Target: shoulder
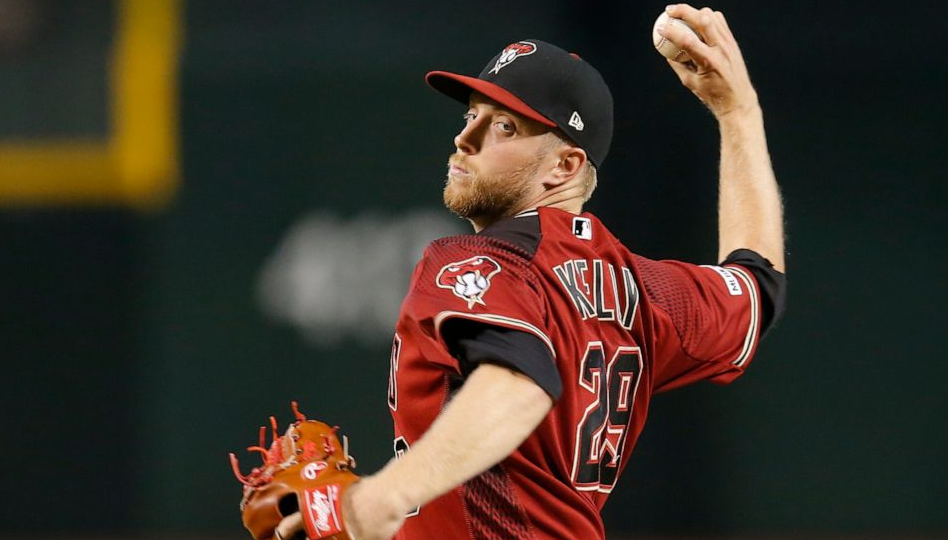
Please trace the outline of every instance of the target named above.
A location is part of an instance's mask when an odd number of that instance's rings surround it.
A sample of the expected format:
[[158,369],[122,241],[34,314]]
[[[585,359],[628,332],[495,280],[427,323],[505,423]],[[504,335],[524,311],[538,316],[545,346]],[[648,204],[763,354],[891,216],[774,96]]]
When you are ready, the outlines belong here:
[[423,260],[425,266],[455,265],[460,262],[469,263],[468,259],[483,256],[493,259],[505,266],[516,267],[531,274],[539,252],[544,251],[543,245],[555,246],[554,251],[585,252],[613,246],[619,242],[598,219],[590,213],[574,214],[554,208],[543,207],[537,210],[529,210],[515,216],[498,221],[476,234],[456,235],[435,240],[428,245]]
[[573,243],[585,245],[611,245],[619,242],[602,222],[589,212],[577,214],[550,207],[542,207],[538,209],[526,211],[513,217],[498,222],[484,229],[477,236],[492,238],[515,246],[521,250],[531,259],[537,255],[541,242],[558,244]]
[[457,259],[482,256],[501,259],[508,263],[523,267],[529,266],[536,254],[541,238],[539,217],[536,210],[498,221],[476,234],[468,234],[445,237],[431,242],[425,252],[424,261],[429,264],[449,264]]
[[518,216],[505,219],[486,228],[479,233],[450,236],[433,241],[428,245],[416,271],[416,277],[424,282],[432,281],[442,287],[454,286],[460,282],[476,283],[485,288],[492,282],[527,283],[539,289],[539,283],[532,266],[541,236],[537,213],[530,215]]
[[504,244],[517,249],[525,259],[532,260],[536,253],[542,238],[539,211],[531,210],[497,222],[481,231],[477,236]]

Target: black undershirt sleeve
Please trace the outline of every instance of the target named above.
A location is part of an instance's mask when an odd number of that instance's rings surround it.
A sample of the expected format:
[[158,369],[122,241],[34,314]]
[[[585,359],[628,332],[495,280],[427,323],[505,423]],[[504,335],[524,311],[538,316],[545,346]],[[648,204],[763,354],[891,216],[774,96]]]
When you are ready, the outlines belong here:
[[766,333],[779,319],[785,310],[786,298],[786,275],[774,269],[771,262],[754,251],[747,249],[737,249],[729,254],[721,264],[737,264],[746,268],[753,274],[757,281],[761,292],[761,336],[763,337]]
[[486,363],[501,365],[522,373],[531,379],[556,401],[562,393],[562,383],[551,352],[544,342],[534,335],[529,333],[460,318],[447,320],[442,326],[441,333],[451,355],[458,360],[463,377],[467,377],[479,364]]

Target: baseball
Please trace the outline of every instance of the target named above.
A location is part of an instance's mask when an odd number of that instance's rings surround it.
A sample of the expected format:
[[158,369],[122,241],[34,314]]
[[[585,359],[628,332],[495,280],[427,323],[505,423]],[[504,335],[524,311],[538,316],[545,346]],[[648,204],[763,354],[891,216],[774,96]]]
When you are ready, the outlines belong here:
[[658,29],[662,24],[671,24],[678,25],[682,28],[690,32],[700,39],[700,37],[687,23],[680,19],[670,17],[666,12],[662,12],[656,20],[653,26],[652,34],[654,46],[658,52],[667,58],[678,62],[685,63],[690,60],[690,56],[672,42],[659,34]]

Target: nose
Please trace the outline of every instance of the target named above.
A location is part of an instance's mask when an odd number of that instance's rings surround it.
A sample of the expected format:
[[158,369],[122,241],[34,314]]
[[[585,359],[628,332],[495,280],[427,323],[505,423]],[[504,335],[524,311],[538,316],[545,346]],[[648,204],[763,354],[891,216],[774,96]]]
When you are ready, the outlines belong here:
[[455,136],[454,141],[456,148],[459,153],[466,154],[473,154],[473,147],[469,143],[465,134],[465,130],[462,130],[459,134]]
[[479,119],[475,119],[467,123],[461,131],[455,136],[454,141],[456,147],[459,153],[466,154],[475,154],[479,150],[480,142],[480,134]]

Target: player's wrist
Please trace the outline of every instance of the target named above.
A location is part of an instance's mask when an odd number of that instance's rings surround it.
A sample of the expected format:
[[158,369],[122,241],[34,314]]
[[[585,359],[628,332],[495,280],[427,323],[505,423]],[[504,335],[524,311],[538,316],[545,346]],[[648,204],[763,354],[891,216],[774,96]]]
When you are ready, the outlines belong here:
[[407,493],[395,483],[391,482],[383,470],[375,475],[361,478],[357,485],[353,486],[352,503],[357,504],[359,508],[372,508],[374,512],[386,518],[398,518],[406,514],[417,505],[411,501]]
[[343,498],[342,512],[346,527],[346,531],[352,540],[389,538],[394,535],[403,523],[407,512],[399,510],[398,504],[392,504],[393,498],[389,496],[391,492],[372,477],[364,477],[350,485]]
[[755,93],[752,99],[747,99],[728,108],[714,113],[722,128],[731,126],[735,127],[756,126],[760,122],[762,122],[763,114]]

